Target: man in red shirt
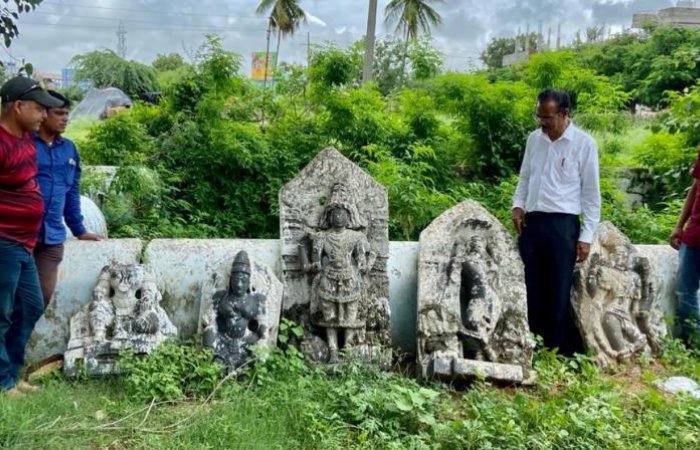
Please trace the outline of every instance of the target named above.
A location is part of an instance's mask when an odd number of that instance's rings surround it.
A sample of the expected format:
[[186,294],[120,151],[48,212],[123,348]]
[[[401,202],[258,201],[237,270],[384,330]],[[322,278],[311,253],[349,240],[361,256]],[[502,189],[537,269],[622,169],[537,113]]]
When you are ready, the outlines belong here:
[[60,102],[52,97],[34,80],[24,77],[16,77],[7,81],[0,89],[1,108],[0,113],[0,392],[16,393],[18,388],[37,389],[27,383],[19,381],[19,373],[24,361],[25,347],[36,323],[43,313],[43,300],[34,259],[32,254],[43,215],[43,203],[36,177],[37,172],[36,151],[30,132],[37,131],[46,114],[46,107],[60,107]]
[[700,318],[697,293],[700,286],[700,195],[697,195],[698,183],[700,176],[700,147],[698,147],[699,154],[694,167],[691,172],[693,182],[688,193],[681,213],[676,226],[671,234],[669,239],[672,247],[679,250],[679,260],[677,294],[678,303],[677,314],[677,322],[680,323],[681,338],[688,347],[700,348]]

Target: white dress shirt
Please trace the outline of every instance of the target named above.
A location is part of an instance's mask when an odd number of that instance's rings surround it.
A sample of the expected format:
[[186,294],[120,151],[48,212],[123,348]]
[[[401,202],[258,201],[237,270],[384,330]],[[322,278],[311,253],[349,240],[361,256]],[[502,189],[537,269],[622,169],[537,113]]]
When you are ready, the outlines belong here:
[[590,243],[600,218],[600,193],[597,145],[593,138],[570,122],[562,136],[554,142],[540,129],[533,131],[528,137],[517,187],[513,199],[513,208],[518,207],[528,212],[538,211],[584,215],[580,233],[579,241]]

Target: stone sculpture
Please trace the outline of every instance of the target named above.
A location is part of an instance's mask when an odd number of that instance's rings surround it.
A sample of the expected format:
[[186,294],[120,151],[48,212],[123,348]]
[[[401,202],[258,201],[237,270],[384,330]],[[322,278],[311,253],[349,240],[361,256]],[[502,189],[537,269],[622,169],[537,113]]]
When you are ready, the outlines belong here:
[[609,222],[603,222],[597,228],[588,260],[576,267],[574,275],[573,308],[586,346],[595,353],[600,365],[607,365],[627,361],[639,355],[651,356],[657,352],[660,340],[667,334],[657,288],[658,283],[652,272],[648,259],[640,254],[626,237]]
[[160,305],[161,296],[153,276],[140,265],[132,264],[113,264],[103,267],[98,282],[93,290],[92,301],[71,319],[70,328],[71,332],[67,350],[64,356],[64,370],[70,375],[75,374],[82,362],[88,374],[99,375],[113,373],[117,370],[115,364],[120,350],[128,348],[139,354],[146,354],[151,352],[169,336],[176,335],[177,331]]
[[529,335],[523,267],[512,239],[503,226],[477,202],[466,200],[440,216],[421,233],[418,276],[418,361],[422,376],[435,376],[450,379],[483,375],[487,378],[511,382],[524,382],[532,379],[531,361],[534,344]]
[[245,251],[241,251],[236,254],[231,270],[228,288],[215,293],[213,300],[206,309],[202,317],[203,343],[214,351],[215,358],[225,366],[228,371],[234,370],[243,364],[250,355],[251,346],[265,340],[269,332],[268,328],[265,324],[266,310],[266,296],[251,290],[251,265],[248,255]]
[[386,190],[334,149],[326,149],[310,162],[299,176],[283,187],[280,193],[280,209],[285,297],[284,304],[285,316],[301,324],[307,331],[298,344],[309,360],[317,362],[336,362],[341,351],[354,352],[364,359],[386,365],[390,362],[388,283],[386,268],[388,256],[388,210]]

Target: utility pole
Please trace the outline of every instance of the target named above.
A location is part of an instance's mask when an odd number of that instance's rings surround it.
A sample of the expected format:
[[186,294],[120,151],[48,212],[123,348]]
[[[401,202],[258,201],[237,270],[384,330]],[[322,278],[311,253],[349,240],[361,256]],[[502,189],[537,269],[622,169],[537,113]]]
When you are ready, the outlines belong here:
[[561,45],[561,24],[558,24],[557,31],[556,49],[559,50]]
[[364,84],[372,81],[373,75],[373,64],[374,56],[375,38],[376,20],[377,6],[378,0],[369,0],[369,7],[367,25],[367,29],[365,39],[365,49],[362,84]]
[[117,32],[118,41],[117,52],[122,58],[126,58],[126,53],[127,49],[126,44],[126,35],[127,33],[122,21],[120,21]]

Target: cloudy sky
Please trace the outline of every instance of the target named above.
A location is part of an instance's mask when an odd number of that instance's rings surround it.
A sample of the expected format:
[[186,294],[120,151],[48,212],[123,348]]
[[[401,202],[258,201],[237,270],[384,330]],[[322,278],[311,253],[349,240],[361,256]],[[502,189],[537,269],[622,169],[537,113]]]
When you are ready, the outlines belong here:
[[[3,61],[12,58],[30,60],[39,72],[57,72],[68,65],[74,55],[104,48],[117,49],[117,30],[121,20],[126,30],[127,58],[149,63],[157,54],[175,52],[191,56],[207,32],[223,36],[225,47],[244,56],[244,70],[249,72],[251,52],[265,50],[265,20],[255,15],[256,0],[44,0],[37,10],[23,16],[19,21],[20,37],[0,57]],[[660,9],[674,4],[673,0],[447,0],[433,3],[443,18],[443,24],[433,31],[434,45],[443,52],[447,69],[466,70],[479,64],[477,57],[491,38],[512,35],[529,24],[531,31],[537,30],[540,20],[546,40],[548,27],[552,28],[552,43],[556,38],[556,26],[561,23],[562,41],[571,40],[578,29],[584,30],[587,26],[604,24],[612,28],[613,32],[630,27],[633,12]],[[305,61],[307,32],[312,43],[332,40],[344,46],[362,38],[365,31],[368,5],[368,0],[301,0],[300,4],[309,14],[309,20],[294,37],[282,42],[280,60],[300,63]],[[388,0],[379,0],[377,36],[381,37],[392,33],[394,29],[384,26],[383,12]]]

